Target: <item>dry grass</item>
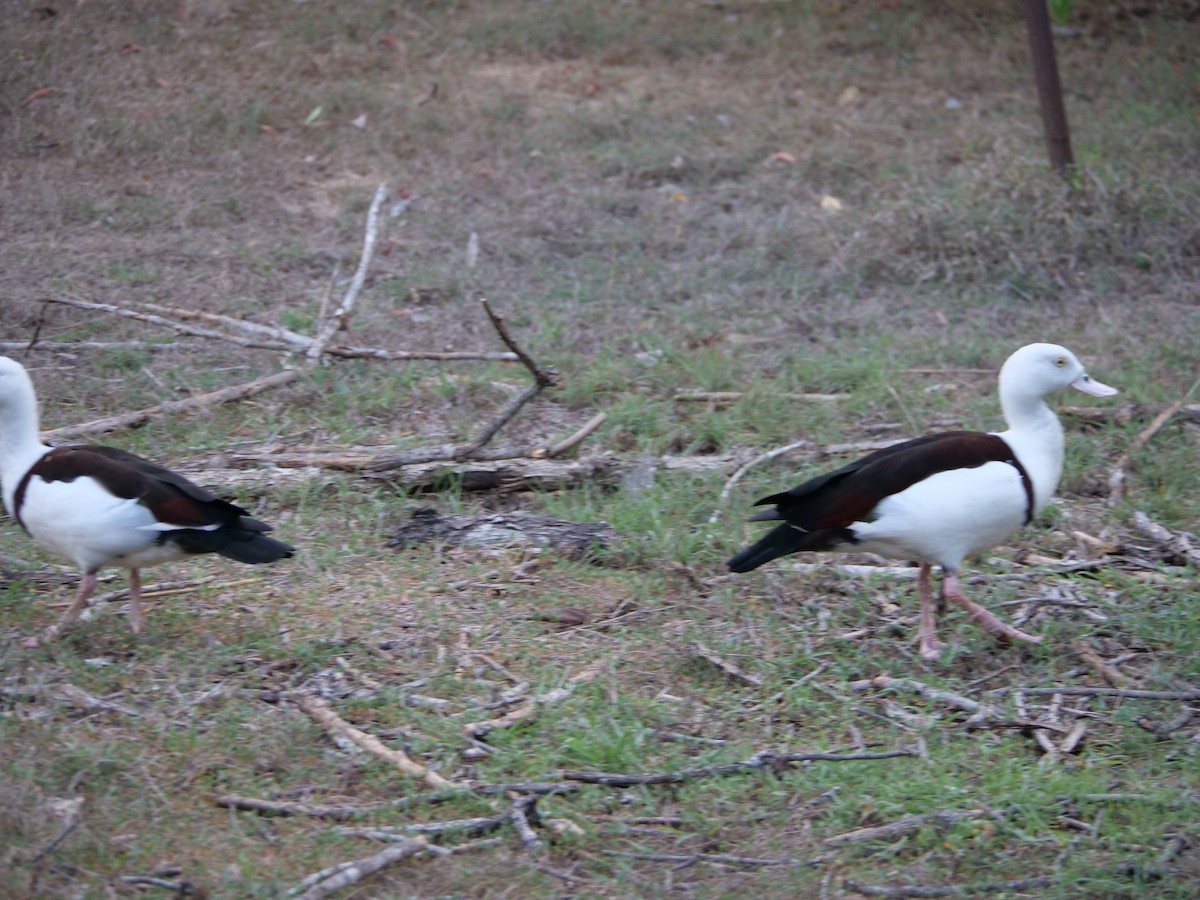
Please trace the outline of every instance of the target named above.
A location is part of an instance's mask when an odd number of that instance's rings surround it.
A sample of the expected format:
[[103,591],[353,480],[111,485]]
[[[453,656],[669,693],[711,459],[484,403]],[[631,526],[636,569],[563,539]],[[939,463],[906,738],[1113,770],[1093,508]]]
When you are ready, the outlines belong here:
[[[355,343],[414,349],[500,349],[474,298],[486,293],[539,360],[563,370],[563,387],[516,422],[513,438],[550,441],[604,409],[610,419],[588,446],[624,454],[761,450],[807,436],[817,444],[907,432],[943,420],[992,429],[998,420],[991,377],[900,375],[911,366],[993,367],[1018,343],[1051,337],[1080,351],[1095,375],[1150,408],[1179,398],[1200,371],[1200,37],[1192,3],[1078,4],[1077,35],[1059,46],[1080,169],[1069,184],[1046,172],[1021,23],[1012,4],[588,3],[189,2],[8,5],[0,56],[0,340],[170,339],[139,325],[40,303],[47,294],[175,304],[309,330],[336,269],[345,280],[357,258],[366,206],[380,180],[413,202],[389,226],[353,322]],[[705,526],[723,483],[718,476],[662,476],[652,490],[410,498],[380,483],[336,474],[240,491],[302,553],[267,572],[204,561],[160,569],[163,580],[218,572],[225,581],[150,604],[147,636],[134,641],[113,609],[51,648],[22,649],[20,640],[52,621],[71,588],[16,582],[0,589],[5,625],[0,648],[0,878],[6,896],[128,896],[145,889],[118,879],[157,872],[218,897],[276,897],[311,871],[379,849],[318,819],[263,817],[211,805],[220,792],[359,805],[421,793],[419,785],[334,742],[278,694],[300,688],[322,692],[345,717],[453,778],[493,783],[551,778],[564,768],[651,772],[746,759],[753,751],[924,745],[927,758],[829,764],[625,790],[591,788],[540,802],[542,818],[575,821],[583,835],[538,830],[551,849],[538,860],[505,828],[502,848],[441,860],[402,863],[360,886],[355,896],[851,896],[843,881],[953,885],[1054,874],[1047,896],[1191,896],[1197,879],[1196,724],[1158,740],[1134,718],[1172,719],[1180,704],[1091,701],[1088,737],[1078,753],[1048,765],[1030,736],[1015,729],[966,730],[947,709],[913,698],[850,691],[849,682],[886,672],[1013,708],[994,688],[1097,682],[1067,648],[1081,636],[1148,688],[1196,684],[1200,609],[1187,571],[1160,564],[1148,576],[1117,567],[1024,583],[992,577],[972,590],[990,606],[1055,589],[1107,617],[1102,623],[1068,605],[1044,606],[1031,624],[1051,639],[1035,652],[995,646],[959,619],[949,620],[959,651],[937,667],[915,660],[888,604],[912,607],[910,584],[787,572],[727,580],[720,562],[751,531],[734,524],[750,498],[822,463],[806,459],[753,472],[721,524]],[[296,449],[463,440],[526,380],[506,364],[333,365],[249,402],[111,437],[131,450],[196,471],[223,466],[231,448]],[[1196,531],[1197,427],[1176,419],[1135,456],[1126,504],[1108,509],[1097,478],[1145,423],[1072,429],[1062,503],[997,556],[1078,554],[1073,529],[1144,547],[1127,525],[1134,508],[1173,528]],[[277,354],[193,341],[182,350],[31,354],[48,428],[242,381],[278,368]],[[581,520],[604,518],[630,538],[612,566],[442,548],[392,553],[387,534],[426,502],[450,508],[524,507]],[[543,694],[594,665],[600,676],[520,726],[490,735],[491,756],[463,755],[462,722],[498,714],[514,679]],[[983,806],[1011,812],[830,851],[823,838],[915,814]],[[489,814],[497,799],[469,797],[364,817],[383,825]],[[761,867],[606,857],[607,851],[813,859],[821,866]],[[671,401],[677,389],[750,390],[752,400],[716,410]],[[688,651],[697,640],[764,683],[733,682]],[[1191,842],[1161,881],[1151,867],[1172,833]],[[844,403],[796,406],[777,393],[848,392]],[[42,559],[11,524],[0,536],[3,553]],[[567,628],[546,620],[569,607],[587,611],[593,624]],[[636,816],[678,817],[677,828],[635,824]],[[51,847],[81,797],[80,824]],[[116,706],[88,708],[64,684]],[[464,264],[471,233],[480,240],[477,266]]]

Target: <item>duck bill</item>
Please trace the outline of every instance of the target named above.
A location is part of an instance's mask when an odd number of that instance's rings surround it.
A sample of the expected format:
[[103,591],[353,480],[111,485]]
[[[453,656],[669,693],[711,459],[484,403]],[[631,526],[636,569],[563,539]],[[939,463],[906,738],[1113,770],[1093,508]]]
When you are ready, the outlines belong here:
[[1071,383],[1070,387],[1082,392],[1093,396],[1102,397],[1113,396],[1120,392],[1116,389],[1097,381],[1084,373],[1079,379]]

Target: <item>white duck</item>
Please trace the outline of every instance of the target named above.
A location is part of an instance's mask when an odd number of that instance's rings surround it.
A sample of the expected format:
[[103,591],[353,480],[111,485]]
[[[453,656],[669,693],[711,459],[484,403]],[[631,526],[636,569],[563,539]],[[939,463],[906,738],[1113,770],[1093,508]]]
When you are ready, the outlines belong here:
[[0,356],[0,475],[5,509],[39,544],[73,561],[83,573],[75,599],[60,622],[49,631],[51,638],[76,619],[96,587],[98,569],[111,566],[129,569],[130,623],[134,633],[142,630],[140,568],[196,554],[213,552],[249,564],[265,563],[292,556],[294,548],[264,535],[272,527],[248,516],[244,510],[217,497],[178,474],[125,451],[105,446],[83,445],[52,448],[40,441],[38,407],[33,384],[24,367],[10,358]]
[[962,607],[987,631],[1002,638],[1038,642],[1042,639],[1018,630],[963,595],[957,576],[964,559],[997,545],[1030,521],[1049,502],[1057,487],[1063,466],[1064,444],[1062,426],[1043,398],[1067,386],[1101,398],[1119,392],[1091,378],[1075,355],[1062,346],[1038,342],[1019,349],[1006,360],[999,374],[1000,402],[1009,429],[996,434],[960,431],[932,434],[882,449],[850,464],[756,503],[776,507],[752,519],[785,521],[727,562],[732,572],[746,572],[780,556],[801,551],[851,550],[919,560],[918,585],[920,604],[919,649],[923,658],[935,659],[945,644],[937,639],[930,567],[936,562],[943,571],[941,595]]

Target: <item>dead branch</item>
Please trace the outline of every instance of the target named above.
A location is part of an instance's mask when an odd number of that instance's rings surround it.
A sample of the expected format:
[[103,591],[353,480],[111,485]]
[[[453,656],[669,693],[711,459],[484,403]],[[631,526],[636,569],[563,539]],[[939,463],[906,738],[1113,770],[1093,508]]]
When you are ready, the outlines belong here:
[[533,379],[533,384],[510,402],[481,432],[475,439],[457,448],[454,460],[460,460],[472,457],[498,433],[521,409],[527,402],[535,397],[545,388],[557,383],[557,375],[551,371],[540,368],[524,350],[519,346],[509,333],[502,317],[493,311],[486,298],[481,298],[482,307],[502,340],[529,371]]
[[387,196],[387,183],[380,183],[368,211],[362,251],[358,266],[349,287],[340,304],[329,314],[316,324],[314,336],[305,353],[310,365],[319,360],[325,348],[336,333],[346,327],[358,296],[364,284],[373,255],[378,235],[379,210]]
[[133,306],[151,313],[161,313],[185,321],[197,321],[229,327],[273,341],[281,341],[299,349],[308,348],[312,343],[312,339],[280,326],[271,326],[221,314],[143,302],[135,302]]
[[406,838],[369,857],[351,862],[342,863],[319,871],[305,878],[294,888],[288,892],[288,896],[297,896],[302,900],[320,900],[354,884],[390,865],[421,853],[431,853],[441,856],[449,855],[451,851],[443,848],[430,846],[422,840]]
[[[1192,689],[1177,691],[1166,691],[1135,689],[1074,687],[1055,687],[1053,688],[1024,688],[1018,689],[1029,695],[1049,695],[1060,694],[1066,696],[1104,696],[1128,699],[1193,701],[1200,699],[1200,689]],[[1002,693],[1015,689],[999,688],[992,693]]]
[[493,719],[465,724],[462,729],[464,736],[472,740],[478,740],[493,730],[510,727],[534,715],[539,706],[560,702],[570,697],[578,687],[590,683],[598,678],[602,671],[598,665],[593,664],[568,679],[567,684],[525,700],[504,715]]
[[1200,548],[1193,547],[1188,536],[1180,532],[1175,532],[1150,519],[1146,514],[1139,510],[1134,513],[1133,522],[1138,531],[1161,543],[1164,549],[1176,556],[1181,557],[1196,566],[1200,566]]
[[250,338],[244,338],[184,324],[155,314],[140,312],[111,304],[94,302],[58,295],[46,297],[44,301],[96,312],[102,312],[124,318],[131,319],[168,328],[180,334],[232,343],[246,348],[273,350],[277,351],[294,349],[284,342]]
[[532,854],[541,853],[544,849],[544,844],[530,824],[530,820],[536,817],[536,803],[538,799],[538,795],[526,795],[515,798],[510,805],[508,812],[508,817],[521,840],[526,852]]
[[689,769],[640,775],[591,772],[562,772],[564,780],[615,787],[628,787],[642,785],[679,783],[699,778],[735,774],[762,768],[780,768],[799,763],[825,761],[832,762],[862,760],[880,760],[917,755],[911,750],[888,751],[845,754],[829,753],[807,753],[783,754],[762,750],[743,762],[713,765]]
[[1135,719],[1135,724],[1154,735],[1159,740],[1167,740],[1170,736],[1188,725],[1196,714],[1197,710],[1190,706],[1185,706],[1181,712],[1171,721],[1159,723],[1144,716]]
[[607,413],[601,412],[591,418],[573,434],[552,446],[546,450],[546,456],[552,459],[563,455],[581,443],[606,421]]
[[293,698],[299,708],[332,733],[341,735],[368,752],[395,765],[405,774],[419,778],[431,787],[440,788],[451,786],[452,782],[427,767],[416,762],[404,752],[387,747],[376,737],[355,727],[338,715],[323,698],[307,694]]
[[305,816],[317,818],[346,819],[369,814],[380,808],[378,804],[370,804],[362,806],[330,806],[302,803],[291,801],[279,801],[233,795],[221,795],[208,798],[215,806],[281,816]]
[[557,375],[549,370],[541,369],[515,341],[509,333],[502,316],[494,312],[486,298],[480,298],[481,305],[501,339],[525,366],[541,388],[551,386],[557,382]]
[[893,898],[932,898],[984,893],[999,893],[1016,892],[1054,885],[1059,879],[1054,876],[1039,876],[1030,878],[1008,881],[959,885],[935,886],[923,886],[917,885],[893,887],[867,884],[851,880],[843,881],[844,886],[865,896]]
[[808,860],[755,858],[726,854],[699,853],[687,855],[679,854],[662,854],[606,850],[601,850],[601,855],[654,862],[667,862],[678,863],[680,868],[700,862],[725,865],[734,865],[752,867],[785,867],[818,866],[823,861],[819,858]]
[[762,678],[746,673],[735,664],[723,658],[700,642],[696,641],[691,644],[691,649],[694,655],[702,659],[733,679],[754,687],[761,687],[763,683]]
[[478,834],[498,829],[510,821],[511,812],[507,810],[496,815],[427,823],[413,823],[395,826],[359,827],[340,826],[334,829],[335,833],[342,835],[362,837],[383,841],[396,842],[404,840],[405,835],[438,834],[455,831],[464,831]]
[[169,401],[137,411],[105,417],[81,424],[54,429],[43,433],[45,438],[51,441],[65,437],[107,432],[138,425],[156,416],[179,413],[243,399],[296,380],[301,374],[299,370],[287,369],[252,381],[175,401]]
[[986,368],[955,368],[920,367],[916,368],[907,368],[899,370],[899,374],[917,374],[940,375],[959,374],[982,375],[995,375],[997,370]]
[[1096,672],[1111,686],[1117,688],[1131,688],[1136,686],[1134,681],[1122,673],[1104,659],[1083,639],[1077,639],[1072,642],[1072,647],[1081,660]]
[[[684,391],[674,394],[673,400],[679,402],[695,402],[728,403],[734,402],[748,395],[744,392],[730,391]],[[850,395],[844,394],[806,393],[784,393],[771,395],[782,399],[815,402],[831,402],[843,400]]]
[[29,352],[31,351],[66,352],[85,351],[103,351],[117,349],[130,349],[157,352],[178,350],[181,345],[177,343],[159,343],[137,340],[108,342],[96,341],[57,342],[41,341],[0,341],[0,350]]
[[1146,444],[1162,427],[1174,415],[1181,410],[1191,395],[1200,385],[1199,377],[1181,398],[1162,410],[1154,418],[1134,439],[1109,470],[1108,487],[1109,491],[1107,502],[1110,507],[1119,505],[1123,498],[1126,473],[1132,456]]
[[769,451],[758,456],[741,466],[727,481],[719,497],[717,506],[709,518],[709,524],[715,524],[718,520],[722,511],[728,504],[733,488],[750,469],[757,465],[771,460],[797,449],[812,447],[811,441],[802,440]]
[[829,846],[840,846],[882,839],[890,839],[917,831],[927,825],[946,827],[964,821],[982,818],[998,818],[1008,813],[1006,810],[992,810],[982,808],[969,810],[956,810],[952,809],[923,814],[911,815],[883,825],[858,829],[824,838],[822,843]]
[[933,687],[916,680],[895,678],[887,675],[880,675],[872,679],[852,682],[848,686],[853,690],[884,689],[896,691],[909,691],[928,699],[944,703],[971,714],[966,723],[969,726],[982,724],[985,720],[996,717],[996,710],[992,707],[943,689]]

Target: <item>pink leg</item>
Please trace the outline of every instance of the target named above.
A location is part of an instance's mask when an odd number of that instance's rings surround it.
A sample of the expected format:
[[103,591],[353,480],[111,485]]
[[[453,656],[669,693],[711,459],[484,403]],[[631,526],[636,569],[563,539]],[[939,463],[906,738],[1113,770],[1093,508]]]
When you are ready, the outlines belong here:
[[920,618],[918,634],[919,651],[922,658],[929,660],[937,659],[941,650],[945,648],[946,644],[937,639],[934,603],[932,592],[931,564],[921,562],[917,580],[920,603]]
[[81,578],[77,593],[71,605],[58,623],[47,629],[45,636],[48,640],[56,637],[60,634],[72,623],[76,620],[86,605],[87,601],[92,594],[97,584],[97,576],[93,573],[84,573]]
[[130,568],[128,578],[129,600],[129,617],[131,630],[136,634],[140,633],[142,629],[141,605],[141,586],[139,570]]
[[988,610],[967,598],[960,588],[956,575],[950,573],[943,573],[942,592],[944,596],[966,610],[977,623],[988,632],[1002,639],[1018,640],[1033,643],[1041,643],[1044,638],[1025,633],[1001,620]]

